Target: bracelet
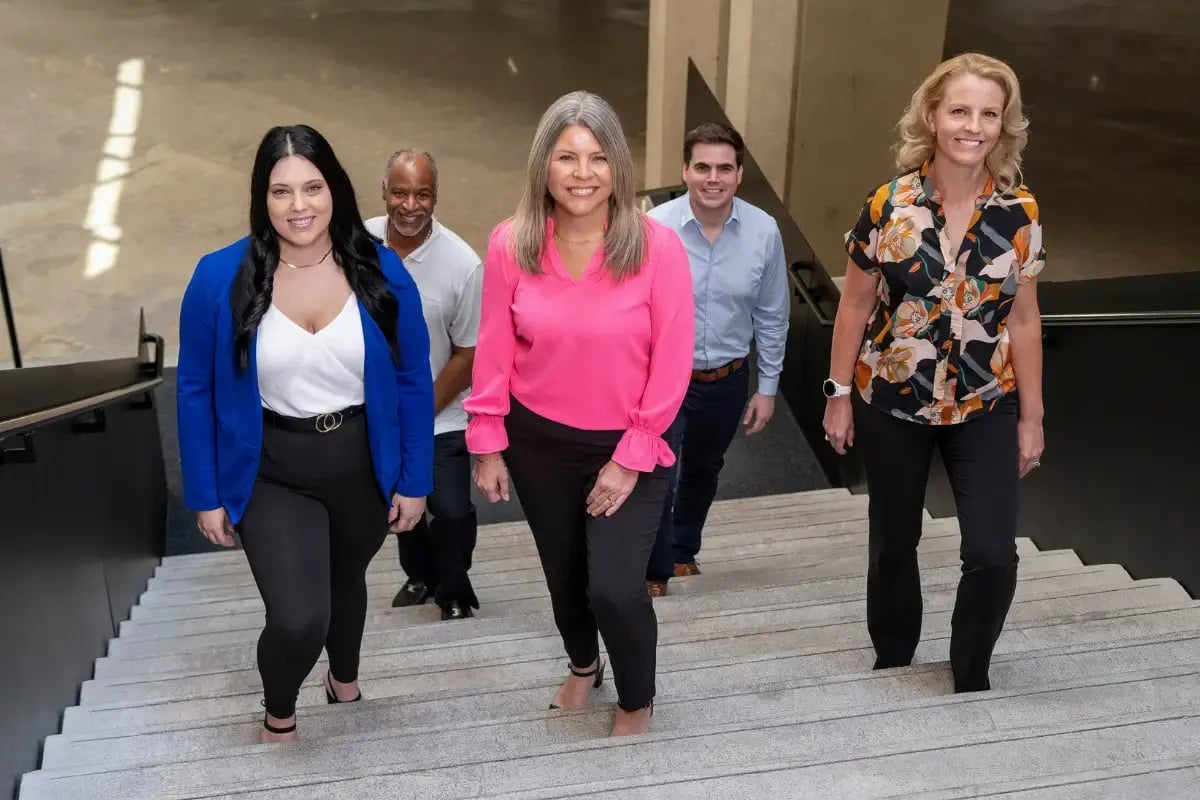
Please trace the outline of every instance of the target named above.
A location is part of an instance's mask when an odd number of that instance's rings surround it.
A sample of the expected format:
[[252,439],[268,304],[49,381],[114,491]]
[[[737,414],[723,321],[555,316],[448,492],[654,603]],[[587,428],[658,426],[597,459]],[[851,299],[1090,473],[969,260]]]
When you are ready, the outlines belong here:
[[477,463],[503,463],[503,456],[498,456],[498,457],[491,459],[476,458]]

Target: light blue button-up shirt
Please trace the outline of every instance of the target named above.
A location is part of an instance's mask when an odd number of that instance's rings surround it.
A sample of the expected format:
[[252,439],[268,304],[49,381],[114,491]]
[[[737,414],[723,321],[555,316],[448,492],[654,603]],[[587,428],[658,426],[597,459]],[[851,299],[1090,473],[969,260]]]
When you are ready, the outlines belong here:
[[748,355],[752,336],[757,350],[758,394],[776,395],[784,356],[790,310],[783,244],[776,221],[768,213],[736,197],[730,214],[714,245],[705,238],[687,194],[650,209],[649,216],[674,228],[687,250],[693,278],[695,313],[694,369],[713,369]]

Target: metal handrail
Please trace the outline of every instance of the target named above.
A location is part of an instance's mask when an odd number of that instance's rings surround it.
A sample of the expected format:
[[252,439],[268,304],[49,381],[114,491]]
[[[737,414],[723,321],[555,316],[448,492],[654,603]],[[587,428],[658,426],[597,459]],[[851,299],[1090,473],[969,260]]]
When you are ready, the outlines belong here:
[[15,367],[20,369],[23,365],[17,335],[7,279],[3,259],[2,251],[0,251],[0,302],[3,308],[14,368]]
[[155,377],[128,386],[6,420],[0,420],[0,439],[16,431],[26,432],[61,420],[75,417],[125,398],[148,393],[162,383],[162,377]]
[[1060,327],[1064,326],[1157,325],[1199,323],[1200,319],[1200,310],[1165,310],[1159,311],[1080,313],[1065,313],[1043,314],[1041,320],[1044,326]]
[[[1162,310],[1156,311],[1066,313],[1042,314],[1041,320],[1043,327],[1101,326],[1144,326],[1200,323],[1200,310]],[[798,275],[797,264],[788,270],[788,276],[796,293],[809,307],[818,323],[825,328],[834,324],[820,307],[810,289]]]

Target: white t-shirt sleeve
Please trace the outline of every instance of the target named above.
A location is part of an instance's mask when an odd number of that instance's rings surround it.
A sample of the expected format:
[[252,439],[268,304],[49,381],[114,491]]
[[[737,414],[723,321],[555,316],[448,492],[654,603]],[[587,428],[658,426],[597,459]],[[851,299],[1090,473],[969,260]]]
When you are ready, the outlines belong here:
[[480,322],[483,265],[479,263],[471,272],[458,295],[449,331],[452,344],[458,347],[476,347]]

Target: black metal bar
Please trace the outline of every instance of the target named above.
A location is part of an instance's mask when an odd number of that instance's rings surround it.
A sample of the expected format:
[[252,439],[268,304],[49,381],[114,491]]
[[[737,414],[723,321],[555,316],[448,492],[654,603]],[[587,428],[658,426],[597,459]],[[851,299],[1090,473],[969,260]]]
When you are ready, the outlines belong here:
[[29,432],[20,435],[21,443],[16,447],[7,447],[3,445],[4,441],[0,440],[0,464],[32,463],[36,460],[36,456],[32,436]]
[[10,297],[3,259],[2,250],[0,250],[0,300],[2,300],[10,346],[14,367],[19,368],[23,366]]

